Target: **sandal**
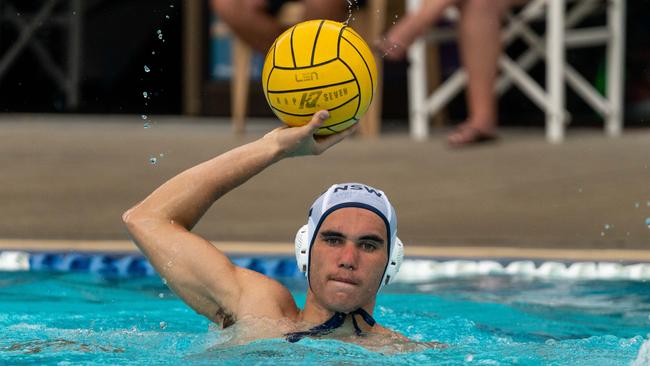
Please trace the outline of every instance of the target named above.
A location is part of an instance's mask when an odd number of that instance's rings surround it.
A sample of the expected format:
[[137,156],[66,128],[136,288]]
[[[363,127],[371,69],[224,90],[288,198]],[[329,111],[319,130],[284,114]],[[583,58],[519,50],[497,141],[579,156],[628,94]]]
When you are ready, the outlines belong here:
[[475,127],[465,124],[459,126],[451,133],[447,137],[447,142],[450,146],[455,148],[472,146],[490,142],[495,142],[499,137],[493,132],[486,132]]

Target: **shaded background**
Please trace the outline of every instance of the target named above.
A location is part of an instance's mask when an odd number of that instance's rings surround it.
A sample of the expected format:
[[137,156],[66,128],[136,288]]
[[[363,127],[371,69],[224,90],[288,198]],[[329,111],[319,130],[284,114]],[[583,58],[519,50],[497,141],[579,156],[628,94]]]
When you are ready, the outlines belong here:
[[[66,107],[64,94],[44,73],[31,51],[24,51],[0,80],[0,111],[52,113],[67,112],[96,113],[121,113],[182,114],[182,3],[178,1],[157,1],[153,0],[125,1],[84,0],[81,83],[81,101],[77,108]],[[646,126],[650,113],[650,51],[648,47],[650,31],[646,21],[650,15],[650,0],[634,0],[627,3],[626,112],[625,126]],[[387,62],[384,69],[385,85],[382,116],[391,122],[383,127],[406,127],[408,116],[407,105],[406,62]],[[214,80],[211,69],[214,65],[214,41],[210,36],[207,4],[205,7],[205,32],[203,40],[205,51],[203,98],[204,102],[203,115],[216,116],[228,116],[230,107],[228,80]],[[541,126],[545,123],[543,113],[514,87],[500,99],[500,123],[504,126]],[[604,54],[602,46],[569,51],[566,58],[589,80],[600,89],[604,88]],[[573,117],[572,124],[580,126],[600,126],[601,119],[567,87],[567,103]],[[38,30],[38,37],[43,40],[58,61],[64,62],[65,33],[54,27],[45,27]],[[261,93],[261,88],[255,79],[252,85],[249,112],[251,116],[273,116]],[[455,46],[440,47],[442,75],[447,76],[457,68],[459,62]],[[19,35],[15,27],[6,20],[0,23],[0,53],[4,53]],[[465,118],[465,105],[461,93],[447,109],[448,118],[453,122]],[[389,1],[388,22],[403,14],[403,1]],[[29,2],[15,1],[15,9],[28,13],[37,8]],[[531,73],[543,86],[544,80],[543,63],[538,63]],[[514,57],[525,50],[522,44],[516,43],[507,50]],[[151,96],[146,105],[141,94],[147,90]],[[67,6],[64,2],[58,6],[58,11],[65,12]],[[598,17],[592,17],[586,22],[602,22]],[[143,73],[144,64],[151,68],[151,73]],[[159,29],[162,33],[164,43],[156,36]]]
[[[389,192],[400,213],[400,236],[410,245],[456,246],[460,245],[599,249],[648,249],[650,237],[650,130],[648,126],[650,106],[649,0],[628,1],[625,132],[620,138],[604,137],[601,119],[569,91],[566,98],[573,118],[565,144],[553,145],[544,140],[544,115],[515,88],[500,99],[503,138],[498,144],[457,151],[447,149],[443,142],[444,128],[432,129],[432,139],[415,144],[407,135],[406,63],[385,63],[384,132],[380,139],[352,139],[321,157],[283,161],[219,201],[195,229],[211,240],[290,242],[313,197],[335,181],[360,180]],[[80,102],[77,107],[68,107],[64,93],[47,75],[30,49],[22,52],[0,81],[0,239],[128,240],[121,214],[174,174],[200,161],[259,136],[279,122],[273,118],[254,118],[247,122],[248,135],[235,137],[230,128],[229,80],[213,78],[213,50],[207,10],[203,35],[195,41],[204,44],[203,116],[189,117],[182,115],[183,53],[183,7],[180,1],[84,1]],[[32,1],[0,1],[0,56],[5,54],[20,35],[8,15],[24,17],[38,8]],[[569,61],[602,90],[603,48],[569,51]],[[51,25],[38,29],[38,38],[59,64],[66,62],[66,33]],[[255,117],[271,117],[257,81],[253,81],[250,114]],[[442,73],[448,75],[459,65],[454,46],[440,48]],[[445,110],[451,124],[465,118],[465,106],[461,95]],[[402,1],[390,1],[389,20],[402,13]],[[544,74],[541,63],[531,74],[543,84]],[[507,51],[514,57],[525,48],[516,43]],[[147,114],[152,128],[144,129],[141,114]],[[56,7],[58,13],[66,13],[67,0]],[[15,7],[19,14],[7,14],[8,3]]]

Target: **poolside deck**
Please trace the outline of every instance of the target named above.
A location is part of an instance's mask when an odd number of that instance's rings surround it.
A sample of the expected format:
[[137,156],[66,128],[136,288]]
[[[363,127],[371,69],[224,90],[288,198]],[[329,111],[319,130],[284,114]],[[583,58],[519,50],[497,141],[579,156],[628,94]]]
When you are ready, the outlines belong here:
[[[333,182],[362,181],[381,188],[389,194],[400,215],[400,236],[408,246],[437,253],[497,253],[498,249],[516,255],[518,249],[567,253],[574,249],[586,256],[614,258],[650,258],[650,230],[645,222],[650,216],[650,129],[626,130],[622,138],[608,139],[597,129],[570,130],[565,144],[548,145],[541,129],[504,130],[500,143],[462,150],[450,150],[442,143],[443,131],[437,131],[430,141],[417,143],[410,140],[405,131],[388,132],[379,140],[350,139],[322,156],[283,161],[237,189],[216,204],[195,230],[215,242],[273,244],[289,250],[295,231],[305,220],[306,211],[313,198]],[[144,130],[141,118],[134,116],[0,115],[0,240],[0,248],[33,248],[50,243],[70,243],[100,250],[102,245],[131,248],[120,214],[174,174],[194,164],[262,135],[274,125],[268,121],[253,121],[246,137],[234,137],[226,120],[171,117],[151,118],[152,127]],[[148,163],[151,156],[158,158],[156,164]]]

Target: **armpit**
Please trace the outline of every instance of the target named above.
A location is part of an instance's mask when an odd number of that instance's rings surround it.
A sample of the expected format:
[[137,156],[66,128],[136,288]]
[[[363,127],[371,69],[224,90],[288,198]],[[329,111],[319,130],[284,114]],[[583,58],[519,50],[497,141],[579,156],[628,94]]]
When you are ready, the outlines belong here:
[[213,322],[220,324],[222,329],[228,328],[234,324],[236,320],[234,315],[231,313],[223,309],[223,307],[218,307],[212,319]]

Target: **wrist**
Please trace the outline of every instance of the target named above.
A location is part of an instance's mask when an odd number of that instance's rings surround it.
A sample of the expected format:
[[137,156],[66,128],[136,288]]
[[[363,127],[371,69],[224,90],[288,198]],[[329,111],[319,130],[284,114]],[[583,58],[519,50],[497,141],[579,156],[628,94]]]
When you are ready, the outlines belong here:
[[269,155],[271,163],[274,163],[283,159],[286,158],[286,154],[287,150],[280,142],[274,134],[268,134],[256,141],[256,142],[265,153],[268,157]]

